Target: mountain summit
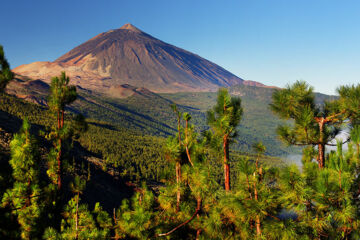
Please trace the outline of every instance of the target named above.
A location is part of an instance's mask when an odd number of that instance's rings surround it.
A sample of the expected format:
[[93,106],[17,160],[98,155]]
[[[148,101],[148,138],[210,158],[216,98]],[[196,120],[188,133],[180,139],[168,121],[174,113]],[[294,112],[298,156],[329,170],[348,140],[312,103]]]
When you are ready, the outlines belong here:
[[138,87],[144,87],[156,92],[202,91],[213,91],[220,87],[226,87],[243,83],[243,80],[221,67],[197,55],[159,40],[142,31],[130,24],[126,24],[120,28],[102,33],[96,36],[84,43],[76,47],[53,62],[37,62],[17,67],[13,71],[21,75],[30,77],[34,79],[39,79],[49,82],[52,76],[58,76],[61,71],[65,71],[72,78],[72,82],[82,87],[105,92],[111,88],[125,84],[129,84]]
[[129,23],[128,23],[124,25],[119,29],[124,29],[134,31],[139,33],[143,32],[141,30],[137,28],[133,25]]

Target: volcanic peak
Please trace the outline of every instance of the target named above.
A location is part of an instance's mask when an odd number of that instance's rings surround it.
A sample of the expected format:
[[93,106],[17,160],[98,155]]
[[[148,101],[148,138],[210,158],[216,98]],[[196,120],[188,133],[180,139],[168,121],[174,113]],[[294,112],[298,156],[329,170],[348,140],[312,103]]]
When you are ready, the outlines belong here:
[[137,28],[133,25],[129,23],[128,23],[124,25],[119,29],[123,29],[132,31],[140,33],[142,33],[142,32],[141,30]]

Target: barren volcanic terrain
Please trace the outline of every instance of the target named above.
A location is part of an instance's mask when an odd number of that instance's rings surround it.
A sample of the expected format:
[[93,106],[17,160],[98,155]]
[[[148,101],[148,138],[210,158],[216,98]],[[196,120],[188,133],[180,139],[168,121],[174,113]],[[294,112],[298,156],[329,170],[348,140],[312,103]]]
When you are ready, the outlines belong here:
[[[102,33],[73,49],[53,62],[37,62],[17,67],[13,71],[20,75],[49,82],[51,77],[59,75],[61,71],[65,71],[71,78],[72,83],[82,87],[107,93],[114,96],[117,88],[122,89],[120,85],[129,84],[136,87],[144,87],[155,92],[215,91],[219,87],[226,87],[243,83],[242,79],[219,66],[197,55],[161,41],[143,32],[130,24],[125,24],[122,28]],[[118,94],[122,95],[123,91]]]

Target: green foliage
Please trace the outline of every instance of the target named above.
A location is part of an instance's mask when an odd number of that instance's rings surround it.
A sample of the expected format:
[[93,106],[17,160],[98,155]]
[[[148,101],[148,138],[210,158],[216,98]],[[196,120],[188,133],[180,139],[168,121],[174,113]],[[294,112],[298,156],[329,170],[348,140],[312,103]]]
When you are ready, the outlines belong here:
[[231,97],[226,89],[223,88],[218,91],[218,96],[216,105],[212,109],[207,112],[207,119],[208,123],[212,128],[214,132],[217,136],[221,136],[228,135],[229,139],[237,137],[237,127],[241,119],[243,111],[241,107],[241,102],[240,98]]
[[63,213],[64,219],[62,220],[60,233],[51,227],[46,230],[44,234],[43,239],[77,239],[81,240],[92,239],[108,239],[110,235],[110,231],[109,224],[110,219],[106,212],[105,212],[97,205],[93,213],[89,211],[86,205],[84,203],[77,207],[77,200],[75,196],[68,203],[65,208]]
[[328,102],[324,102],[323,106],[317,106],[315,103],[315,96],[313,92],[313,88],[303,81],[298,81],[292,85],[287,86],[285,89],[277,90],[273,93],[272,99],[273,101],[270,105],[272,111],[282,118],[288,120],[290,119],[295,120],[293,126],[286,125],[280,125],[278,128],[277,133],[283,141],[291,145],[297,145],[304,146],[309,145],[318,147],[318,155],[317,160],[319,163],[319,167],[323,167],[325,163],[324,155],[325,151],[325,146],[336,137],[345,118],[344,113],[341,108],[339,100],[335,100]]
[[80,196],[83,192],[86,186],[86,181],[80,176],[76,175],[73,182],[70,183],[70,189],[75,195],[68,203],[65,207],[62,214],[63,218],[61,222],[61,229],[58,233],[53,227],[46,229],[43,238],[47,239],[108,239],[110,235],[110,231],[112,228],[112,222],[107,212],[103,210],[99,203],[96,203],[93,212],[89,212],[87,205],[78,203],[81,201]]
[[54,146],[48,156],[49,168],[47,172],[50,179],[52,180],[53,184],[57,184],[59,191],[62,187],[62,183],[64,167],[64,157],[66,140],[73,136],[75,130],[77,138],[81,131],[87,131],[87,126],[84,117],[79,116],[75,117],[72,125],[65,122],[65,107],[75,101],[77,97],[76,88],[77,87],[69,85],[70,78],[66,76],[65,72],[61,72],[61,76],[52,78],[50,88],[50,94],[48,98],[48,105],[50,110],[53,114],[53,121],[51,131],[47,136],[47,139],[52,140]]
[[215,137],[222,139],[222,145],[224,161],[224,178],[225,188],[228,192],[230,189],[230,165],[229,167],[230,160],[229,151],[230,143],[234,141],[234,139],[237,135],[237,127],[241,119],[243,111],[241,107],[241,102],[240,98],[235,97],[231,97],[227,90],[223,88],[218,90],[218,95],[217,102],[213,109],[207,112],[207,117],[208,123],[211,127],[214,133]]
[[359,124],[360,114],[359,108],[360,104],[360,85],[358,84],[359,85],[342,86],[337,89],[337,91],[340,96],[340,100],[341,106],[346,112],[352,124],[355,125]]
[[62,72],[60,76],[58,77],[53,77],[51,81],[50,90],[50,94],[48,100],[48,105],[50,109],[56,113],[64,110],[65,106],[70,104],[76,100],[77,95],[76,91],[76,87],[74,86],[69,85],[70,78],[66,76],[66,72]]
[[4,46],[0,45],[0,93],[3,92],[10,80],[14,79],[14,75],[11,70],[4,53],[3,47]]
[[[121,175],[132,180],[142,180],[149,179],[158,181],[165,177],[169,174],[167,162],[164,159],[163,151],[164,139],[159,137],[150,136],[134,130],[123,127],[115,126],[108,123],[87,119],[88,127],[88,131],[81,133],[79,139],[74,140],[78,142],[91,153],[95,156],[104,160],[100,163],[108,167],[112,168],[121,173]],[[52,114],[42,107],[4,94],[0,99],[0,110],[8,113],[19,118],[23,118],[28,116],[29,121],[46,129],[51,129],[55,120]],[[5,115],[0,114],[1,122],[6,123],[6,127],[11,128],[16,128],[16,124],[12,125],[13,123],[7,119]],[[73,117],[70,114],[65,116],[65,121],[71,121]],[[56,168],[49,167],[53,170],[54,177],[56,177]],[[54,148],[54,155],[52,159],[56,159],[56,152]],[[52,162],[48,160],[49,165]],[[56,166],[56,161],[53,162]]]
[[18,222],[21,227],[21,239],[32,239],[36,234],[38,230],[37,227],[39,224],[38,220],[40,216],[42,207],[39,199],[41,195],[41,190],[38,183],[39,167],[40,156],[38,150],[34,137],[30,135],[30,123],[25,119],[22,128],[18,134],[16,134],[10,144],[11,154],[10,164],[13,170],[14,184],[12,188],[7,190],[2,199],[2,204],[4,207],[9,206],[13,215],[17,217]]
[[[271,96],[275,89],[269,88],[262,88],[243,85],[236,85],[238,86],[233,86],[228,89],[229,93],[233,96],[240,96],[243,109],[243,113],[241,122],[238,128],[238,135],[230,150],[232,151],[237,150],[243,153],[250,152],[254,143],[261,141],[268,148],[267,155],[276,156],[282,156],[296,153],[296,152],[300,153],[299,149],[292,147],[291,148],[281,144],[279,140],[276,136],[275,131],[278,125],[283,122],[276,117],[269,109],[268,104],[271,103]],[[217,93],[199,92],[193,93],[180,93],[162,94],[160,95],[175,102],[180,106],[187,106],[197,110],[201,113],[205,113],[215,105],[217,100]],[[206,114],[199,115],[195,115],[194,112],[189,112],[192,116],[192,122],[196,125],[196,129],[200,129],[202,131],[209,129],[206,123]],[[320,94],[316,94],[316,101],[321,102],[329,97]],[[190,111],[186,109],[185,111]]]
[[354,198],[353,191],[357,171],[356,158],[351,143],[348,150],[345,154],[342,149],[342,145],[339,141],[337,150],[330,153],[328,159],[328,167],[323,169],[318,169],[314,163],[309,162],[305,163],[302,174],[294,165],[283,170],[281,177],[281,189],[288,194],[281,196],[288,211],[295,211],[300,222],[295,226],[296,231],[307,236],[312,239],[322,236],[328,239],[356,239],[358,235],[359,218],[356,213],[356,198]]
[[157,222],[155,219],[157,214],[154,212],[155,202],[155,198],[153,193],[147,189],[144,183],[142,187],[129,202],[127,199],[122,202],[121,206],[116,215],[115,226],[115,236],[119,239],[127,239],[131,238],[140,239],[148,239],[156,235],[154,231],[156,227]]
[[[54,185],[50,184],[46,190],[40,190],[38,182],[40,154],[29,132],[30,127],[25,121],[21,131],[11,143],[11,158],[9,162],[13,170],[13,187],[4,194],[2,203],[18,220],[23,239],[32,239],[42,235],[44,239],[146,239],[160,237],[173,239],[359,239],[359,177],[358,126],[354,123],[347,151],[342,149],[342,142],[338,142],[337,149],[325,155],[327,164],[320,169],[313,160],[318,153],[312,146],[317,142],[321,131],[317,129],[316,118],[331,118],[332,123],[325,127],[323,143],[334,138],[339,121],[334,119],[346,112],[352,123],[356,122],[356,115],[352,115],[343,107],[347,100],[343,98],[338,101],[317,105],[311,88],[304,83],[298,82],[281,92],[274,93],[274,109],[284,118],[293,118],[293,126],[284,126],[278,130],[292,143],[311,145],[303,150],[303,165],[301,169],[294,165],[283,167],[275,167],[274,159],[264,155],[269,146],[259,140],[253,144],[254,155],[232,150],[226,162],[232,164],[232,191],[224,191],[221,187],[222,181],[220,177],[222,172],[219,160],[224,154],[223,144],[224,136],[235,137],[237,130],[236,126],[242,115],[240,101],[234,100],[224,89],[219,92],[218,103],[209,113],[209,121],[213,130],[199,134],[198,128],[189,123],[197,119],[190,110],[182,114],[183,106],[173,106],[176,115],[172,124],[180,123],[177,136],[169,137],[167,141],[123,128],[113,124],[91,120],[86,121],[80,116],[64,115],[64,122],[54,114],[50,115],[44,109],[5,95],[1,100],[0,110],[17,115],[29,115],[31,121],[47,127],[52,126],[52,140],[72,138],[74,145],[80,143],[93,156],[105,159],[97,163],[109,169],[121,172],[122,176],[139,181],[153,179],[158,180],[150,190],[144,182],[141,188],[134,186],[135,194],[131,199],[124,199],[119,209],[114,211],[113,220],[98,202],[91,212],[80,197],[86,188],[86,179],[90,178],[89,170],[85,175],[85,163],[81,168],[82,175],[71,178],[70,189],[74,195],[60,212],[46,212],[47,217],[41,218],[40,213],[44,213],[42,206],[47,204]],[[50,178],[41,179],[47,184],[57,176],[56,161],[50,161],[48,167],[44,166]],[[56,143],[48,155],[55,160],[63,146]],[[174,178],[173,168],[181,162],[181,175],[178,182]],[[63,114],[65,109],[54,99],[53,109]],[[281,98],[292,102],[283,108],[279,107]],[[177,192],[181,192],[181,201],[177,209]],[[53,124],[56,117],[60,122],[60,128]],[[47,228],[45,233],[39,225],[44,224]],[[70,173],[77,173],[75,164]],[[58,96],[66,96],[57,92]],[[57,225],[56,218],[60,218]],[[42,219],[53,220],[47,222]]]

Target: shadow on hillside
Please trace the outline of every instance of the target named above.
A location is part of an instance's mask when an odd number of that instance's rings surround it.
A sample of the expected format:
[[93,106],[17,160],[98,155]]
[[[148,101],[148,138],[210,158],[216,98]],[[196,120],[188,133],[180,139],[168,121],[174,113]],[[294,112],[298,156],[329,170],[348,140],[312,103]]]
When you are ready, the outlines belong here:
[[[90,169],[90,181],[87,182],[86,188],[83,194],[82,198],[83,202],[87,203],[92,210],[95,204],[95,203],[99,202],[104,209],[110,213],[111,213],[115,207],[116,209],[120,206],[123,199],[131,197],[134,191],[134,189],[126,184],[126,179],[124,179],[119,176],[114,172],[106,171],[108,172],[103,171],[101,167],[101,163],[99,159],[93,160],[88,160],[86,159],[94,157],[94,153],[91,152],[86,149],[77,142],[75,142],[74,145],[75,155],[77,162],[77,173],[86,170],[86,173],[89,165]],[[85,169],[80,169],[82,164]]]
[[[101,206],[111,214],[114,208],[118,208],[121,204],[121,201],[125,198],[129,198],[133,194],[134,190],[126,184],[126,181],[113,173],[105,172],[101,169],[101,163],[99,160],[95,161],[88,161],[88,159],[100,157],[81,146],[78,142],[74,142],[73,148],[71,149],[70,156],[74,156],[76,160],[76,172],[80,173],[85,171],[81,168],[82,164],[87,172],[89,163],[91,176],[82,197],[83,202],[87,203],[92,211],[96,202],[100,202]],[[13,134],[18,132],[22,124],[22,119],[0,110],[0,127],[7,133]],[[38,135],[39,130],[44,130],[43,126],[32,123],[31,132],[38,138],[41,149],[42,158],[45,160],[47,153],[52,146],[51,142],[48,141]],[[8,163],[9,157],[9,149],[0,148],[0,168],[4,170],[8,173],[11,173],[11,169]],[[68,200],[73,196],[68,187],[73,178],[72,176],[65,176],[64,180],[65,192],[65,199]],[[46,185],[49,181],[46,172],[46,162],[44,160],[41,170],[40,178]],[[7,139],[9,142],[11,139]]]
[[113,128],[115,127],[109,124],[100,123],[92,122],[87,123],[98,127],[104,128],[115,131],[118,129],[115,128]]

